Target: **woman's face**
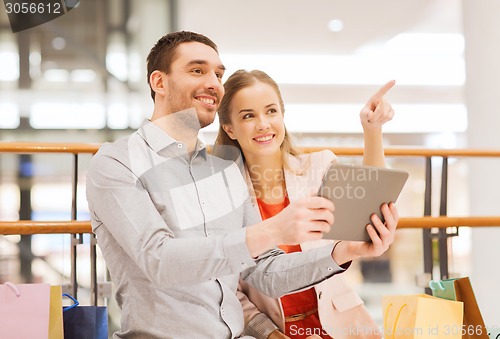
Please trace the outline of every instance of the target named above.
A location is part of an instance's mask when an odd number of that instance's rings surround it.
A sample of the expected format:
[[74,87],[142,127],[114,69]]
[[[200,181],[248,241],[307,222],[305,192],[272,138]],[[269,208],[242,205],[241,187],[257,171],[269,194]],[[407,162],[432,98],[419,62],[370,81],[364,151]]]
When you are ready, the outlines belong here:
[[222,126],[231,139],[238,141],[246,158],[268,156],[275,156],[279,151],[285,135],[284,116],[280,106],[278,96],[274,89],[270,85],[260,82],[256,83],[237,92],[231,104],[230,123]]

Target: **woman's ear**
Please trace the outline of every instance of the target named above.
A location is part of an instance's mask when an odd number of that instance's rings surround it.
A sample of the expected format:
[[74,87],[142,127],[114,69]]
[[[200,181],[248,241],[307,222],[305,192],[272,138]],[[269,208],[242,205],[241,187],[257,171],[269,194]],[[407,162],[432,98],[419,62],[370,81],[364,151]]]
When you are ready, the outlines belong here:
[[164,82],[166,74],[165,73],[158,70],[156,70],[151,73],[150,78],[150,85],[152,90],[157,94],[165,96],[166,90],[164,86]]
[[231,125],[229,124],[222,124],[222,127],[226,133],[232,140],[236,140],[236,138],[234,134],[234,132]]

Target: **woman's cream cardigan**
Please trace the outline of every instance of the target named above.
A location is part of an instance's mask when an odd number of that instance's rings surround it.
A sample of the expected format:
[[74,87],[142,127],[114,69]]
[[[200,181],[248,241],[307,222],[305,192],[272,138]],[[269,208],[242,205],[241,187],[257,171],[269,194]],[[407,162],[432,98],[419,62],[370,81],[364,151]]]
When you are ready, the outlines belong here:
[[[352,338],[365,338],[374,339],[382,338],[379,328],[365,307],[363,302],[356,292],[345,280],[342,274],[338,274],[314,286],[317,296],[319,317],[324,331],[335,339]],[[336,160],[336,156],[330,151],[325,150],[318,152],[296,156],[288,155],[286,161],[288,167],[285,171],[286,188],[290,202],[305,197],[317,194],[324,174],[329,165]],[[277,326],[283,333],[284,327],[284,317],[280,301],[265,295],[241,279],[238,291],[238,296],[243,307],[246,328],[245,334],[265,339]],[[333,240],[320,240],[300,244],[302,251],[330,244]],[[255,207],[258,208],[247,168],[246,175],[253,198]]]

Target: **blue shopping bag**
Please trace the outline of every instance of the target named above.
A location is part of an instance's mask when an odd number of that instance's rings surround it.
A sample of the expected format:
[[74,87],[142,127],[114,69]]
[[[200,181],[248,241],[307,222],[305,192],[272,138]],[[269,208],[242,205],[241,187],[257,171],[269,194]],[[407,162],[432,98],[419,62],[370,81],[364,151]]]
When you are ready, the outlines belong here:
[[68,294],[62,294],[74,301],[74,304],[63,308],[63,316],[64,338],[67,339],[108,339],[108,325],[107,308],[104,306],[81,306],[78,301]]

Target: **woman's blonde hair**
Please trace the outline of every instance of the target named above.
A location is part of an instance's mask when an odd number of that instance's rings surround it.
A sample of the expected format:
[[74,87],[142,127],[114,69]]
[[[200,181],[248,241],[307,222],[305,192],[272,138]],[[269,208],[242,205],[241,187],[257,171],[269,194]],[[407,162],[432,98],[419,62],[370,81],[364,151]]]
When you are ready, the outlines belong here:
[[[239,91],[256,83],[259,82],[270,85],[275,91],[278,97],[281,110],[284,115],[285,109],[283,99],[278,85],[271,77],[264,72],[259,70],[245,71],[247,70],[238,70],[229,77],[224,84],[225,92],[218,111],[220,125],[217,137],[215,142],[215,146],[221,146],[226,145],[233,146],[239,149],[239,150],[244,158],[243,153],[237,140],[234,140],[230,138],[222,127],[223,124],[231,124],[231,104],[234,97]],[[290,136],[285,127],[285,134],[284,139],[280,147],[283,161],[285,166],[287,165],[285,154],[289,153],[294,156],[300,154],[298,150],[294,145]]]

